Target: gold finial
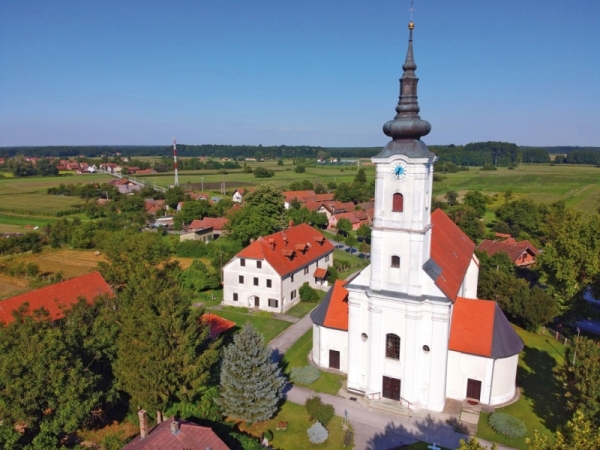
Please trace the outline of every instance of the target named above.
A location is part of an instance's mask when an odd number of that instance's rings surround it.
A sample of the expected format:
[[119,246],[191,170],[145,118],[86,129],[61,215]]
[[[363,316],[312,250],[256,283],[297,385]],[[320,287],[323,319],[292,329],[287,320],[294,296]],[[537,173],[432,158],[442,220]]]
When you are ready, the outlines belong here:
[[409,22],[408,26],[409,30],[413,30],[414,28],[414,22],[410,21],[412,22]]

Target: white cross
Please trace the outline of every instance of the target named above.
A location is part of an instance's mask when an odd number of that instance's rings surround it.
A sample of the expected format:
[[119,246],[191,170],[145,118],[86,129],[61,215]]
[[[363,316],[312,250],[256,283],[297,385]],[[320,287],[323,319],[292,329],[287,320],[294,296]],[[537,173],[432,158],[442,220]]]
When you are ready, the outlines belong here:
[[411,22],[413,19],[413,12],[417,10],[413,7],[413,1],[415,0],[411,0],[411,6],[408,11],[411,13]]
[[441,450],[441,447],[436,446],[436,445],[435,441],[433,445],[429,445],[428,448],[432,450]]

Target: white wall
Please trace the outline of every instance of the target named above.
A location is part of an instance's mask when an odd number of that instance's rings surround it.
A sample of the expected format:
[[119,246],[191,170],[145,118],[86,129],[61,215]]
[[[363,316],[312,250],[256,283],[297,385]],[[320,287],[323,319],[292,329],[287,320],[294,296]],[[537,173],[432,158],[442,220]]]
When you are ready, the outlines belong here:
[[496,360],[493,375],[493,382],[490,405],[496,405],[504,403],[510,400],[514,397],[516,389],[516,378],[519,356],[518,354],[511,357]]
[[340,371],[344,373],[348,373],[348,332],[324,327],[313,324],[313,362],[319,366],[324,368],[329,369],[329,350],[335,350],[340,352]]
[[479,274],[479,262],[475,254],[473,254],[463,282],[459,291],[459,296],[472,299],[477,299],[478,276]]

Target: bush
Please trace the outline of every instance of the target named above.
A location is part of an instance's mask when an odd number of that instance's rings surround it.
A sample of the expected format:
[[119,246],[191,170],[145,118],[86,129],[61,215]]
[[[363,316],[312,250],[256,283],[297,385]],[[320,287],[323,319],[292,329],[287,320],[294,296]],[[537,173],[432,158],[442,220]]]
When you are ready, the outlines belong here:
[[258,178],[266,178],[274,176],[274,172],[267,169],[263,167],[257,167],[254,171],[254,176]]
[[273,439],[273,435],[272,431],[267,429],[263,434],[263,437],[269,441],[271,441]]
[[319,298],[316,290],[310,286],[308,282],[306,282],[300,287],[299,292],[300,298],[302,302],[314,303],[318,302]]
[[318,421],[307,430],[309,441],[314,444],[318,444],[322,443],[326,441],[328,437],[328,432],[324,426]]
[[511,415],[504,413],[494,413],[489,416],[488,422],[493,429],[500,434],[512,438],[519,438],[525,436],[527,429],[524,422]]
[[295,167],[294,172],[297,173],[305,173],[306,169],[306,167],[302,165],[299,165]]
[[327,425],[333,417],[334,413],[334,407],[328,404],[324,404],[319,396],[314,396],[306,400],[305,406],[311,420],[315,420],[322,424]]
[[208,251],[207,245],[202,241],[194,241],[190,240],[177,243],[175,248],[175,252],[176,256],[180,257],[193,258],[201,258],[207,255]]
[[241,446],[242,450],[263,450],[261,443],[254,439],[246,435],[239,433],[231,433],[231,436],[237,440]]
[[293,368],[290,373],[291,380],[295,383],[300,383],[305,385],[309,385],[316,381],[320,376],[320,371],[316,368],[312,366],[305,366],[301,367],[297,367]]

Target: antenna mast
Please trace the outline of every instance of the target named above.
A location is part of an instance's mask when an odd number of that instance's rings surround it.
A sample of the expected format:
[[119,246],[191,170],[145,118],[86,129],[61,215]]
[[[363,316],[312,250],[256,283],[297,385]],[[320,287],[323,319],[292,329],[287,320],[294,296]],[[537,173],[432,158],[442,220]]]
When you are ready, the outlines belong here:
[[173,138],[173,143],[174,163],[174,170],[175,174],[174,183],[175,186],[179,186],[178,173],[177,151],[176,144],[176,138]]

